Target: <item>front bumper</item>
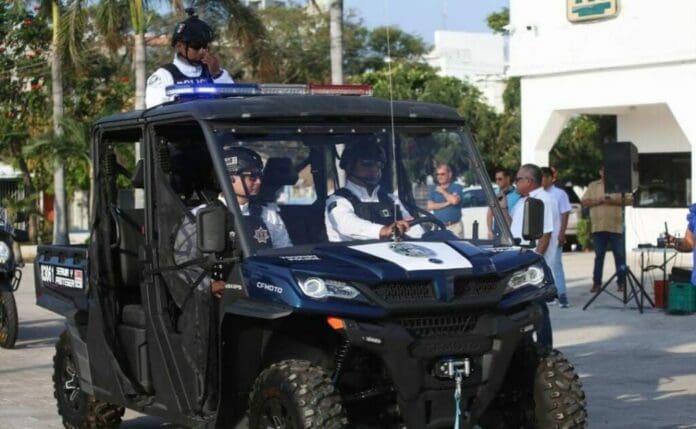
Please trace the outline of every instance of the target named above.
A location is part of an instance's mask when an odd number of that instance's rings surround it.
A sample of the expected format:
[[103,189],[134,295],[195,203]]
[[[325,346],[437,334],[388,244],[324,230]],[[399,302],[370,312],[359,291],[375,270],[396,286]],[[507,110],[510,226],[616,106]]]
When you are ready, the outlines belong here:
[[401,413],[407,428],[430,428],[453,427],[455,414],[454,393],[455,383],[452,379],[436,377],[434,369],[436,363],[445,358],[468,358],[471,363],[471,375],[463,380],[460,405],[464,419],[461,428],[471,428],[497,394],[503,382],[513,354],[520,342],[537,329],[542,317],[541,306],[533,303],[519,309],[506,313],[427,315],[419,317],[407,317],[384,323],[368,323],[346,320],[345,334],[353,346],[367,350],[381,357],[395,387]]

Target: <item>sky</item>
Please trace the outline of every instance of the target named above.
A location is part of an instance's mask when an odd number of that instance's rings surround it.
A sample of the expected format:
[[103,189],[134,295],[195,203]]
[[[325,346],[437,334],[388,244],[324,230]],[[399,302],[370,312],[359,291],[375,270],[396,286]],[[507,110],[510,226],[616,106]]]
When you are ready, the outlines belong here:
[[[443,30],[477,32],[491,32],[486,23],[486,18],[490,13],[499,11],[504,7],[509,7],[509,0],[344,0],[344,10],[354,9],[368,28],[384,25],[395,25],[407,32],[421,36],[427,43],[433,44],[435,30]],[[444,10],[448,11],[445,18]]]

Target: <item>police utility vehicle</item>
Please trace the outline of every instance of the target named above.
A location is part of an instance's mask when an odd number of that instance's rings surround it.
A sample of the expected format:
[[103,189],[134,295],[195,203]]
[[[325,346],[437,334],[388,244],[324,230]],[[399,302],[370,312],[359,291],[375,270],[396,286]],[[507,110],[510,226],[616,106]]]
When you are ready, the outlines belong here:
[[[190,427],[312,428],[385,427],[577,428],[586,426],[585,396],[573,366],[557,351],[537,346],[534,337],[542,322],[542,303],[555,295],[552,276],[541,255],[515,244],[507,228],[492,241],[478,235],[477,228],[464,218],[464,237],[455,237],[445,225],[418,204],[414,194],[427,192],[432,159],[454,159],[468,185],[482,187],[498,224],[506,225],[465,121],[452,109],[437,104],[373,99],[369,86],[246,85],[172,87],[179,99],[153,108],[105,117],[95,124],[92,134],[95,196],[89,245],[39,246],[35,271],[37,304],[65,316],[67,326],[56,346],[53,381],[60,414],[66,428],[116,428],[127,408]],[[371,152],[376,145],[384,155],[378,187],[386,226],[410,213],[411,229],[402,236],[396,228],[390,238],[328,240],[326,222],[332,194],[346,185],[340,155],[348,150]],[[292,246],[278,247],[264,223],[249,215],[239,203],[226,154],[243,147],[258,155],[263,168],[244,183],[260,184],[260,191],[251,194],[252,203],[281,218]],[[542,216],[531,199],[525,210],[528,239],[538,238]],[[210,291],[214,283],[225,285],[222,293]]]

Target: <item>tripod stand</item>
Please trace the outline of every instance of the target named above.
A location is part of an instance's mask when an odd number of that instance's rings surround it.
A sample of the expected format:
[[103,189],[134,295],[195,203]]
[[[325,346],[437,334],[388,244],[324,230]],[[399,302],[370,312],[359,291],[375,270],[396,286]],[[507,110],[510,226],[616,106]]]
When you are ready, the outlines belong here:
[[[647,299],[651,306],[655,307],[654,303],[646,292],[642,283],[635,275],[624,259],[624,263],[620,266],[618,271],[613,274],[590,299],[584,306],[582,310],[586,310],[597,298],[601,293],[605,292],[614,298],[622,302],[625,307],[633,297],[638,309],[641,314],[643,313],[643,298]],[[615,278],[619,277],[620,274],[624,274],[624,278],[626,283],[623,289],[623,296],[617,296],[607,290],[608,287]],[[621,209],[623,233],[622,235],[624,248],[625,249],[626,226],[625,219],[625,195],[622,191],[621,196]],[[616,257],[616,249],[612,249],[615,259]],[[628,293],[628,288],[630,288],[631,294]]]

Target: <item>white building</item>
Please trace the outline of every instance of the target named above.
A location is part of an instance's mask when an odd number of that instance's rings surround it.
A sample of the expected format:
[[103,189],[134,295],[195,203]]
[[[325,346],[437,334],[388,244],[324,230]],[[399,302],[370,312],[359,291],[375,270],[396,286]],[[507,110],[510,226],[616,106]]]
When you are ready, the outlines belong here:
[[503,109],[502,95],[505,87],[505,70],[506,66],[505,49],[505,42],[503,36],[489,33],[479,33],[448,31],[436,31],[434,39],[434,50],[425,58],[429,65],[439,68],[441,75],[454,77],[475,85],[482,93],[486,101],[500,113]]
[[667,222],[672,233],[685,231],[686,208],[696,194],[696,182],[692,180],[696,159],[692,154],[696,139],[696,118],[692,107],[696,98],[696,0],[673,0],[662,2],[651,0],[510,0],[510,76],[521,76],[522,104],[522,161],[547,166],[549,152],[570,117],[582,113],[615,115],[617,119],[617,141],[632,141],[639,150],[640,186],[657,184],[665,188],[669,197],[650,208],[627,208],[627,249],[643,242],[653,243]]
[[242,4],[245,6],[255,10],[261,10],[265,9],[269,7],[281,6],[285,6],[286,2],[281,0],[242,0]]

